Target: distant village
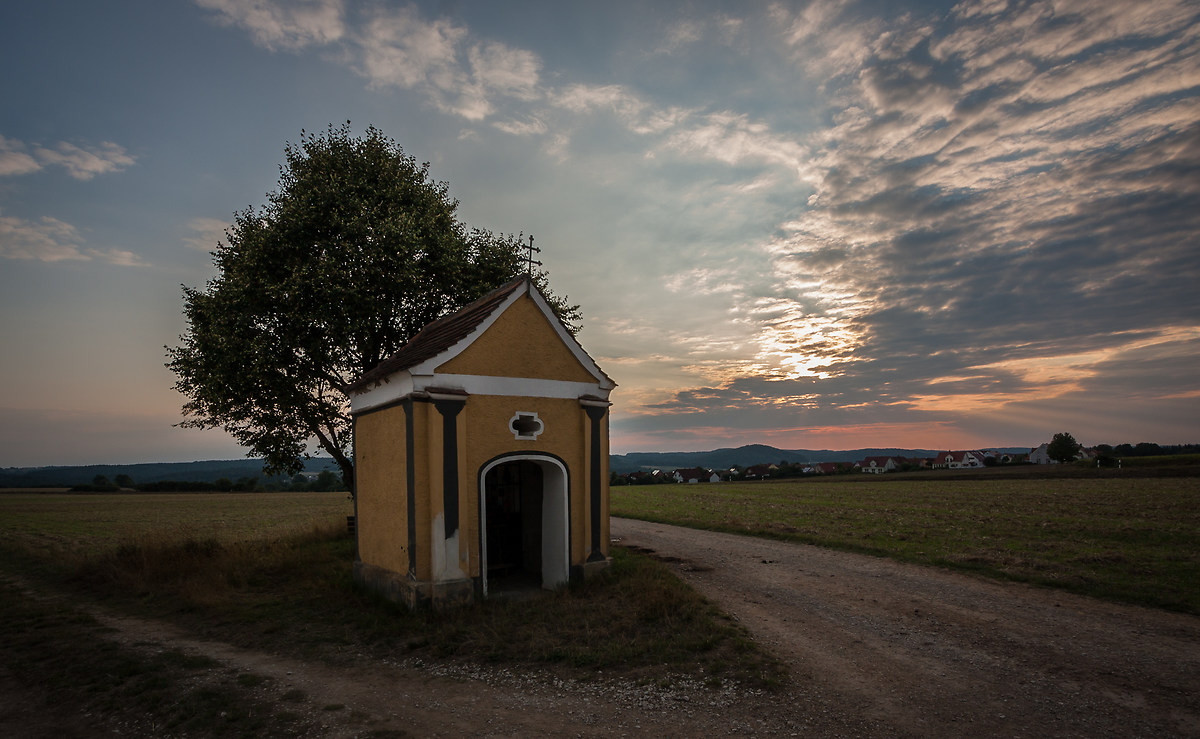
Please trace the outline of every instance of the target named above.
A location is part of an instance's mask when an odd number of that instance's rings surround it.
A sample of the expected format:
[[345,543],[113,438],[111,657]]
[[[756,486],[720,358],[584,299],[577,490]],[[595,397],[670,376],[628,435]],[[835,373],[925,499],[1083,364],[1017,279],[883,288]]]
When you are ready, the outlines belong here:
[[[1014,454],[991,450],[946,451],[930,457],[869,456],[858,462],[793,463],[786,462],[757,464],[746,467],[735,465],[728,469],[687,468],[668,470],[641,470],[623,474],[612,474],[612,484],[635,485],[685,483],[708,483],[802,477],[807,476],[862,473],[873,474],[931,469],[964,469],[1023,464],[1059,464],[1048,455],[1049,443],[1044,443],[1024,454]],[[1101,458],[1112,453],[1112,447],[1081,448],[1076,460]]]

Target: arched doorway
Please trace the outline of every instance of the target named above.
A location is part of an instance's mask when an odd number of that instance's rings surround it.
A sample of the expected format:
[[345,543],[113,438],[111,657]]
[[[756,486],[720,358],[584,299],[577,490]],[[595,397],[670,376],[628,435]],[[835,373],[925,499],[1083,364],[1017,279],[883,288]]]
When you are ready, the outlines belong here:
[[492,461],[482,469],[480,479],[480,517],[483,593],[528,587],[554,588],[567,582],[569,574],[569,519],[566,469],[562,462],[552,457],[533,455],[511,455]]

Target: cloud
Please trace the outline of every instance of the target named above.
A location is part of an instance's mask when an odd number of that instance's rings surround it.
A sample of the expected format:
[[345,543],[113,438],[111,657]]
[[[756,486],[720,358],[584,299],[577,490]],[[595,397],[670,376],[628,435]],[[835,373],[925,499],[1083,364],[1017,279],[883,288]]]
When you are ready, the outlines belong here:
[[0,176],[10,176],[27,174],[37,171],[43,167],[33,156],[26,152],[23,143],[0,136]]
[[122,147],[112,142],[104,142],[96,146],[83,147],[66,142],[59,142],[51,146],[35,146],[33,152],[29,153],[26,145],[21,142],[0,136],[0,176],[10,176],[28,174],[39,171],[48,166],[61,166],[75,179],[88,180],[99,174],[116,172],[133,165],[137,160]]
[[734,166],[748,164],[762,164],[781,165],[795,172],[801,179],[808,175],[808,148],[789,137],[776,134],[764,123],[751,120],[748,116],[727,111],[706,115],[690,125],[677,126],[668,137],[667,146],[682,153],[698,155],[709,161],[715,161]]
[[[705,42],[710,42],[720,45],[734,45],[744,26],[744,19],[718,13],[705,13],[689,17],[675,17],[666,25],[659,43],[651,52],[651,56],[668,56],[677,54],[693,46],[697,46]],[[711,53],[711,48],[705,47],[702,53]]]
[[140,256],[127,250],[83,248],[83,237],[73,225],[51,217],[43,217],[36,221],[0,215],[0,257],[7,259],[40,261],[50,263],[73,261],[100,261],[119,266],[150,266]]
[[[1037,399],[1067,398],[1128,367],[1174,366],[1177,359],[1135,347],[1137,341],[1197,325],[1200,273],[1193,250],[1200,223],[1200,10],[1185,0],[1116,3],[1087,0],[961,3],[946,11],[839,0],[773,5],[742,17],[674,17],[644,57],[659,65],[650,74],[586,83],[543,72],[543,60],[534,52],[485,39],[450,18],[427,18],[417,6],[373,5],[349,15],[342,4],[206,3],[269,49],[330,48],[372,87],[413,90],[438,111],[515,136],[544,137],[547,154],[581,169],[627,202],[612,259],[637,259],[640,274],[628,278],[670,301],[670,320],[607,321],[605,350],[645,380],[636,388],[623,384],[636,418],[750,408],[761,429],[797,413],[809,429],[834,424],[895,429],[919,420],[951,428],[963,418],[954,408],[1020,407]],[[721,44],[721,75],[701,77],[688,55]],[[31,165],[14,147],[0,148],[0,163],[18,171]],[[662,309],[652,298],[631,294],[626,310]],[[311,11],[303,23],[287,7]]]
[[[1200,183],[1186,173],[1200,171],[1200,60],[1194,6],[1166,0],[1147,4],[1033,3],[960,6],[954,15],[844,26],[852,20],[850,3],[812,3],[799,16],[775,9],[799,70],[826,74],[830,125],[805,136],[790,136],[740,114],[693,115],[668,135],[676,150],[733,166],[790,164],[816,188],[763,246],[763,277],[739,284],[728,301],[742,326],[755,327],[753,359],[712,371],[690,353],[674,352],[709,384],[697,384],[630,411],[636,418],[699,413],[712,425],[751,408],[764,429],[790,413],[814,426],[918,417],[957,425],[965,413],[1062,397],[1079,404],[1087,389],[1113,394],[1143,373],[1179,397],[1189,397],[1196,383],[1179,369],[1197,360],[1195,340],[1165,344],[1154,336],[1198,330],[1200,311],[1194,240],[1200,229]],[[862,40],[856,53],[833,52],[829,45],[854,36]],[[802,393],[789,383],[810,382]]]
[[269,49],[297,50],[312,45],[330,44],[341,39],[345,33],[343,0],[293,0],[285,3],[266,0],[195,0],[199,6],[216,12],[220,21],[225,24],[243,27],[251,33],[257,43]]
[[781,30],[780,34],[783,41],[791,51],[794,62],[811,77],[824,80],[859,66],[869,53],[871,42],[885,25],[882,19],[853,14],[854,3],[844,0],[814,0],[796,13],[781,4],[772,5],[769,11],[772,26]]
[[459,48],[467,36],[467,30],[444,20],[426,21],[414,5],[394,10],[378,9],[357,32],[354,41],[359,62],[357,71],[376,85],[409,88],[426,85],[446,91],[465,80],[465,73],[458,63]]
[[487,43],[472,45],[468,51],[468,59],[474,79],[485,89],[520,100],[530,100],[538,98],[541,94],[538,88],[541,60],[534,54],[526,50],[514,49],[499,43]]
[[98,146],[85,148],[64,142],[60,142],[52,148],[37,148],[36,153],[38,160],[46,164],[62,166],[75,179],[88,180],[97,175],[119,171],[134,164],[136,160],[117,144],[105,141]]
[[0,255],[7,259],[24,259],[51,262],[70,260],[89,260],[88,256],[79,250],[83,238],[74,226],[54,218],[44,217],[36,221],[0,215]]
[[150,267],[150,263],[145,260],[139,255],[128,250],[117,249],[87,249],[86,254],[91,258],[117,266],[132,267]]
[[182,240],[190,248],[207,252],[215,250],[219,242],[224,242],[226,231],[230,226],[229,221],[213,218],[202,217],[192,219],[185,225],[194,234]]
[[[419,91],[435,109],[473,121],[481,121],[495,113],[499,100],[526,102],[540,97],[540,59],[533,52],[490,41],[475,40],[467,29],[445,18],[427,19],[416,5],[393,6],[378,4],[349,15],[342,0],[311,0],[295,3],[266,0],[196,0],[203,7],[216,11],[221,22],[246,29],[258,44],[270,50],[300,51],[312,47],[332,47],[339,52],[333,57],[344,61],[373,88],[394,87]],[[529,132],[529,127],[510,123],[499,128],[523,134]]]

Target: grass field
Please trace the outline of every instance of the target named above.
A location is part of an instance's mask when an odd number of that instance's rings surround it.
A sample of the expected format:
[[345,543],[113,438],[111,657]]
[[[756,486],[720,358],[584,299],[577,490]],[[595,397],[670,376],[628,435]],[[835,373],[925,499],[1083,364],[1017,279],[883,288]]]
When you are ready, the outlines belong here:
[[612,515],[777,538],[981,573],[986,575],[1052,586],[1090,595],[1200,614],[1200,477],[1122,479],[1107,477],[1092,479],[901,480],[851,480],[617,487],[612,488]]
[[0,493],[0,528],[6,536],[36,550],[79,553],[98,552],[115,544],[151,535],[167,538],[213,539],[224,542],[268,538],[340,521],[353,514],[353,504],[345,493],[282,493],[260,494],[226,493],[185,494],[158,493],[98,494],[43,493],[26,491]]
[[[71,592],[118,610],[175,621],[215,638],[259,650],[273,650],[307,659],[330,659],[350,644],[385,659],[413,657],[539,665],[586,675],[597,669],[657,681],[688,674],[706,680],[734,679],[762,686],[778,685],[787,670],[750,640],[746,632],[658,563],[640,554],[618,550],[609,576],[529,600],[487,602],[445,613],[410,613],[356,587],[351,576],[355,540],[347,534],[345,517],[354,511],[345,493],[136,494],[0,493],[0,570],[58,593]],[[0,619],[27,617],[9,610],[0,596]]]
[[[746,633],[657,562],[617,547],[610,576],[530,601],[491,601],[449,613],[409,613],[356,588],[350,575],[355,546],[344,522],[353,509],[343,493],[81,495],[7,492],[0,495],[0,658],[12,680],[46,700],[37,710],[107,718],[111,725],[142,721],[198,735],[293,735],[305,732],[288,702],[267,702],[253,690],[265,678],[245,672],[232,683],[215,662],[170,651],[150,654],[113,644],[90,615],[88,603],[176,623],[207,638],[304,659],[341,660],[354,653],[392,661],[413,657],[539,666],[584,677],[597,671],[657,682],[686,674],[717,683],[730,678],[760,686],[779,685],[787,669],[750,641]],[[1200,613],[1200,478],[857,480],[613,488],[613,514],[780,538],[1038,583],[1120,600]]]

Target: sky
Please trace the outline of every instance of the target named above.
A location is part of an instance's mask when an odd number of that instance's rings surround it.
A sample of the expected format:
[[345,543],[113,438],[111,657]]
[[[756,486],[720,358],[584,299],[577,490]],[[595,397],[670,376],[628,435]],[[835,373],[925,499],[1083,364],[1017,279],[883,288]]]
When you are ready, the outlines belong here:
[[0,467],[235,458],[245,453],[223,432],[176,428],[182,403],[164,355],[184,331],[182,286],[200,287],[215,274],[210,253],[237,211],[262,205],[277,185],[285,144],[349,120],[357,134],[374,124],[448,185],[468,226],[535,235],[554,290],[583,307],[582,344],[613,379],[612,452],[703,450],[758,442],[788,449],[884,447],[954,449],[1037,445],[1066,430],[1084,444],[1200,442],[1200,5],[1188,0],[685,2],[553,2],[296,0],[90,1],[41,0],[0,9]]

